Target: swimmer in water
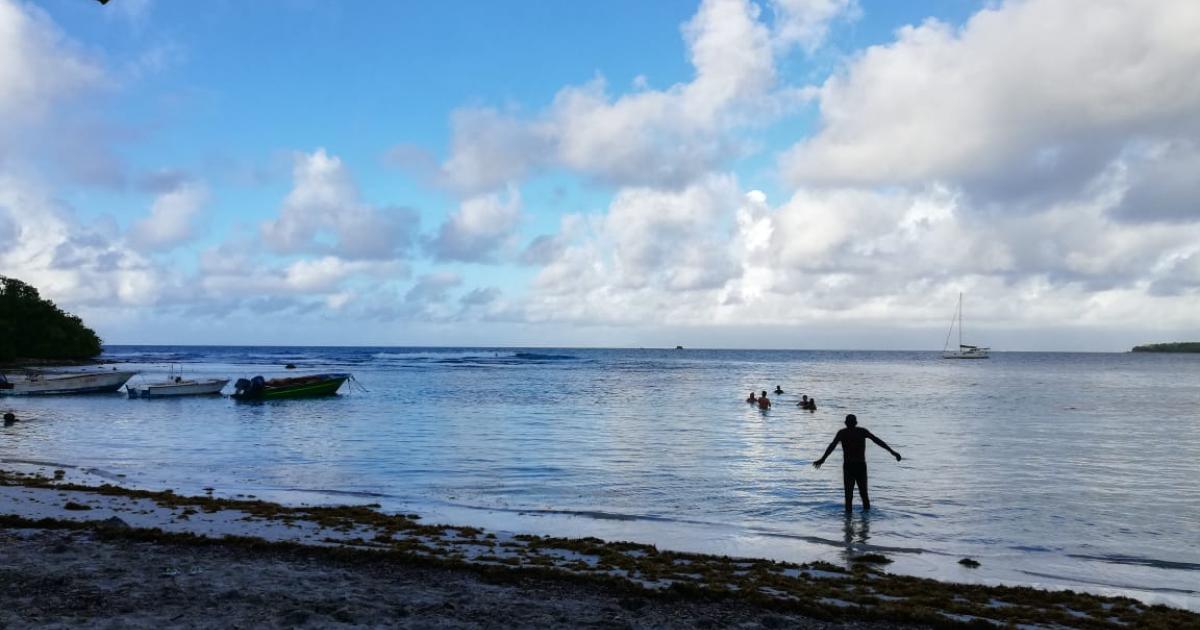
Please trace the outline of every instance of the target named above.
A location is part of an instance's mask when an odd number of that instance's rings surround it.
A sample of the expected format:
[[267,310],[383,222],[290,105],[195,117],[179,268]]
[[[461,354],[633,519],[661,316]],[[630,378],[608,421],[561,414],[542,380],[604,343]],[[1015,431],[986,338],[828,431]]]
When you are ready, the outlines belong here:
[[784,393],[784,390],[782,390],[781,386],[777,385],[774,391],[775,395],[780,395]]
[[761,394],[757,401],[758,406],[760,410],[765,410],[769,409],[771,405],[771,401],[767,398],[767,393],[764,389]]
[[807,395],[802,395],[801,400],[797,404],[797,406],[803,408],[807,409],[809,399]]
[[752,391],[749,396],[746,400],[747,403],[752,404],[756,403],[757,399],[755,393]]
[[870,511],[867,468],[865,457],[865,442],[869,439],[893,455],[899,463],[902,459],[901,455],[866,429],[857,426],[857,417],[853,414],[848,414],[845,419],[846,428],[839,430],[821,458],[813,462],[813,467],[819,469],[838,444],[841,443],[844,457],[843,470],[845,501],[845,512],[852,512],[853,487],[857,484],[864,511]]

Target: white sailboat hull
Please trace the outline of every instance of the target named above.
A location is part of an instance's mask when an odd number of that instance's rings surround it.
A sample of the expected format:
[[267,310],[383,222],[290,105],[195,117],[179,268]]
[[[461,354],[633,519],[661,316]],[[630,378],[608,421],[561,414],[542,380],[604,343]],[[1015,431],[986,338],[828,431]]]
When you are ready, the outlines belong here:
[[59,395],[115,392],[138,372],[132,371],[111,371],[105,372],[70,373],[52,373],[6,376],[0,383],[0,395]]
[[126,388],[130,398],[150,398],[188,396],[219,394],[230,379],[214,379],[170,381],[134,386],[130,385]]
[[947,359],[986,359],[990,358],[987,349],[978,349],[980,350],[956,352],[943,352],[942,358]]

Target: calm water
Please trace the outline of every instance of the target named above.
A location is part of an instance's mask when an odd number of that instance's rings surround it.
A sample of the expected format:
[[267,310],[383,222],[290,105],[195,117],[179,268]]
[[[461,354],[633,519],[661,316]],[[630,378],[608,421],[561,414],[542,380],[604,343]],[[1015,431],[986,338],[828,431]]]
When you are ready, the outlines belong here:
[[[1199,608],[1200,593],[1200,355],[1002,353],[987,361],[944,361],[936,353],[662,350],[108,347],[107,357],[155,375],[176,364],[192,375],[278,375],[289,361],[304,371],[351,371],[366,390],[321,400],[246,404],[227,399],[126,400],[122,395],[0,400],[29,421],[0,432],[0,459],[62,462],[96,468],[145,486],[196,492],[210,484],[225,494],[246,493],[292,501],[370,500],[439,520],[516,530],[640,540],[672,548],[796,560],[839,559],[850,549],[881,548],[897,561],[892,570],[952,579],[1082,588]],[[820,472],[810,468],[849,412],[905,456],[902,464],[870,444],[873,514],[842,518],[840,452]],[[772,389],[778,383],[788,392],[763,414],[742,402],[750,390]],[[801,392],[817,397],[821,409],[811,414],[789,404]],[[964,555],[983,561],[974,573],[955,564]]]

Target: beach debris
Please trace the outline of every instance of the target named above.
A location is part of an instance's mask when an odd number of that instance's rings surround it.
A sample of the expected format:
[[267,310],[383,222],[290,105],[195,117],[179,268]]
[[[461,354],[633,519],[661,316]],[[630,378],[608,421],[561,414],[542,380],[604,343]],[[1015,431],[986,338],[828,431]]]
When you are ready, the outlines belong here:
[[851,563],[860,564],[889,564],[893,562],[891,559],[881,554],[871,553],[855,556],[850,559]]
[[296,369],[297,367],[294,363],[289,363],[285,365],[285,369]]
[[160,574],[163,577],[175,577],[180,575],[181,573],[178,569],[172,566],[167,566],[169,567],[164,567]]
[[98,523],[103,527],[111,529],[116,529],[120,530],[129,529],[130,525],[120,518],[116,516],[113,516],[109,518],[101,521]]
[[91,506],[90,506],[72,501],[69,501],[64,504],[63,508],[66,510],[75,511],[83,511],[92,510]]
[[978,568],[982,564],[974,559],[968,558],[961,558],[957,563],[961,565],[968,568]]
[[65,475],[65,471],[61,469],[54,470],[54,480],[62,480]]

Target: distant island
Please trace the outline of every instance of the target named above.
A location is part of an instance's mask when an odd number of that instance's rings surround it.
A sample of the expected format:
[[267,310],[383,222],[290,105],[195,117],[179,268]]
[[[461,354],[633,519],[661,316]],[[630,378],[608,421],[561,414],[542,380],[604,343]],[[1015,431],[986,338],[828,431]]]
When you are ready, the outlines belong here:
[[10,363],[19,362],[70,362],[92,359],[101,353],[101,341],[94,331],[83,324],[79,317],[62,311],[52,301],[41,298],[37,289],[17,279],[0,276],[0,362]]
[[1182,353],[1200,353],[1200,342],[1176,342],[1172,343],[1162,343],[1141,345],[1133,347],[1132,352]]

